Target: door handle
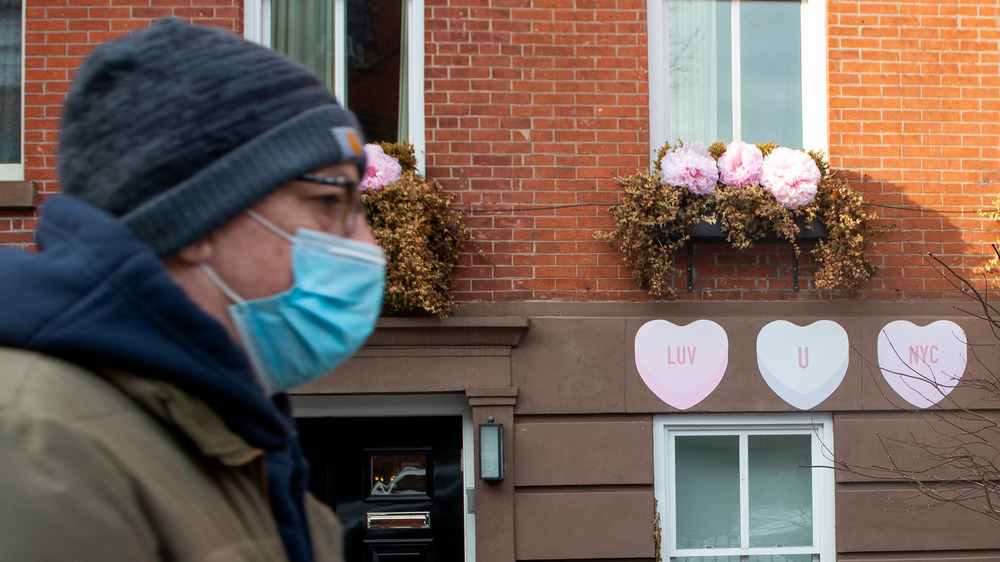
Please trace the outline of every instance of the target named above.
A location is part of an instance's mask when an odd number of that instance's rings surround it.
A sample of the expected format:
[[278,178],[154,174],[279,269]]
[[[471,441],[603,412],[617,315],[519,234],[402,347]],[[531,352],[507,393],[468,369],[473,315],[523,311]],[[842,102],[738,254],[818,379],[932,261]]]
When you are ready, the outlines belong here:
[[430,514],[427,510],[422,512],[371,512],[367,513],[367,529],[411,529],[430,528]]

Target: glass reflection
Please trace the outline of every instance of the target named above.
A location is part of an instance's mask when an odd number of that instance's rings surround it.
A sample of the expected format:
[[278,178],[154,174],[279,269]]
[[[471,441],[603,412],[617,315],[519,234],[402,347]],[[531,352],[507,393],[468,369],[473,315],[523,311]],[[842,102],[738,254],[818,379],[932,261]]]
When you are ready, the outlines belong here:
[[741,4],[740,46],[742,125],[742,140],[753,143],[771,141],[784,147],[802,147],[802,71],[801,48],[801,6],[798,2],[779,1],[746,2]]
[[739,436],[678,436],[675,441],[676,459],[676,512],[677,548],[686,549],[709,548],[740,548]]
[[[707,145],[716,141],[729,142],[737,137],[751,143],[770,141],[783,146],[798,147],[802,145],[802,101],[801,3],[782,0],[743,2],[734,3],[730,0],[668,0],[668,19],[669,139],[697,140]],[[734,131],[736,105],[739,109],[740,131]]]
[[801,546],[811,546],[813,542],[812,503],[811,437],[807,435],[758,435],[749,437],[749,506],[750,548],[763,548]]
[[371,455],[371,471],[370,494],[374,496],[405,495],[427,495],[427,480],[426,476],[427,462],[426,455],[410,454],[401,454],[397,455]]

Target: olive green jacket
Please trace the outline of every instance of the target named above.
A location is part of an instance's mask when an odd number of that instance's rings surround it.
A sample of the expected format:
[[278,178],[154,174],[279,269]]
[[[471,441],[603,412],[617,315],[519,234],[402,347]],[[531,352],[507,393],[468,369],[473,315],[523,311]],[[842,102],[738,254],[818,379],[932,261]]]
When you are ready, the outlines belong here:
[[[264,454],[227,429],[216,413],[198,399],[169,384],[123,372],[95,372],[33,352],[0,348],[0,561],[281,561],[287,559],[267,501]],[[316,561],[342,561],[342,530],[333,513],[310,496],[306,502]]]

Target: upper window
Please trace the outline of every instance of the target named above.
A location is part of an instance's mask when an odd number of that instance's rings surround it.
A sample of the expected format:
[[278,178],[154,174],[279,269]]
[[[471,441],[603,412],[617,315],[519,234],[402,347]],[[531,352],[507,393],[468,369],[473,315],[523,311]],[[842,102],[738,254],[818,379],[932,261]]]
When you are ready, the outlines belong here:
[[21,0],[0,0],[0,180],[23,180],[23,143],[22,92],[23,60],[22,40],[23,8]]
[[834,472],[826,458],[832,453],[832,422],[828,416],[720,416],[678,415],[657,417],[654,422],[655,486],[662,528],[662,555],[664,560],[686,562],[833,562],[835,558],[833,502]]
[[825,150],[826,141],[825,34],[825,7],[822,0],[662,0],[650,3],[650,63],[651,147],[654,151],[668,140],[700,141],[706,145],[716,141],[742,140],[753,143],[771,141],[783,146]]
[[409,141],[417,150],[418,161],[423,162],[423,0],[247,0],[247,36],[301,62],[327,83],[339,100],[357,115],[368,141]]

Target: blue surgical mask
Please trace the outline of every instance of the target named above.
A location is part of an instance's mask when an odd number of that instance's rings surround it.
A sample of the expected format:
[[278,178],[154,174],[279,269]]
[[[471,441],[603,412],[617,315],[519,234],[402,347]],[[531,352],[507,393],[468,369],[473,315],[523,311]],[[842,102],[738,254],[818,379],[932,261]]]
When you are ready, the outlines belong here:
[[256,213],[247,211],[252,218],[292,244],[293,286],[286,291],[266,298],[247,301],[235,294],[208,265],[202,265],[207,274],[234,303],[228,309],[259,380],[269,394],[281,392],[325,376],[356,352],[372,332],[381,310],[385,280],[385,258],[380,247],[308,229],[298,229],[293,238]]

